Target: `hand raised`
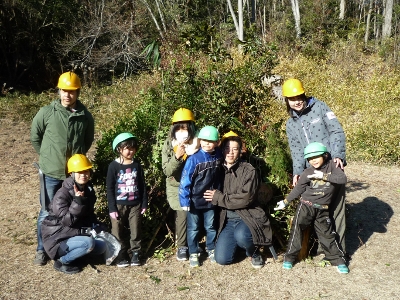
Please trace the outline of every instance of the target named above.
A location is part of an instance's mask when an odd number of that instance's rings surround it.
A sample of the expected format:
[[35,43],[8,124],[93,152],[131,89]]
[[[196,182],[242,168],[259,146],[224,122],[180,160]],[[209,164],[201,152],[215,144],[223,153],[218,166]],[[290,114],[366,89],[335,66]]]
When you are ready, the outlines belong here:
[[323,172],[316,170],[314,170],[314,174],[308,175],[307,177],[311,179],[322,179],[324,174]]
[[74,184],[74,188],[75,196],[84,196],[84,191],[79,191],[76,185],[77,184]]

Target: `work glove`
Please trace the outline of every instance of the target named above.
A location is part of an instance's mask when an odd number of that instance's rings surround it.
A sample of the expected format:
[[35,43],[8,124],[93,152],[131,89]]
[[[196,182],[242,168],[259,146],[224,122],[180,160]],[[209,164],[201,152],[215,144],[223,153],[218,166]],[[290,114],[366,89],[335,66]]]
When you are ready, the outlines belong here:
[[281,210],[285,208],[286,207],[285,200],[280,200],[282,201],[277,202],[277,207],[274,208],[275,212],[277,210]]
[[119,216],[118,212],[111,212],[110,214],[109,212],[110,218],[117,220],[119,219]]
[[79,235],[85,236],[89,236],[93,235],[91,233],[92,228],[90,227],[83,227],[79,229],[81,230],[80,231]]
[[322,171],[314,170],[314,174],[313,174],[306,176],[311,179],[323,179],[323,177],[324,173]]
[[190,207],[185,207],[187,206],[181,208],[183,209],[181,210],[186,211],[190,211]]

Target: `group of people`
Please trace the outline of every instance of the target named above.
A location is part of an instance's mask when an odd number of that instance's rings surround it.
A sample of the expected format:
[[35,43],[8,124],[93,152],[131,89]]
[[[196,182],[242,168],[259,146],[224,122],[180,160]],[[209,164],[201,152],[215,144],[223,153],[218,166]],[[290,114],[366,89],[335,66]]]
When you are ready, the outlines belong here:
[[[193,113],[189,109],[179,108],[173,115],[171,128],[162,150],[162,166],[166,179],[166,196],[175,217],[175,242],[177,247],[176,258],[180,261],[189,260],[190,267],[200,267],[203,254],[212,262],[224,265],[234,263],[238,248],[243,248],[254,268],[263,268],[264,260],[259,248],[272,245],[272,232],[269,220],[257,200],[260,179],[254,167],[242,159],[243,140],[232,130],[221,137],[215,126],[207,126],[197,130]],[[94,208],[96,197],[91,183],[92,165],[85,155],[94,140],[94,122],[91,114],[78,99],[81,86],[79,77],[71,71],[60,75],[58,85],[60,98],[39,110],[32,123],[31,141],[39,157],[39,166],[44,175],[44,195],[37,223],[38,245],[34,263],[44,266],[49,258],[54,259],[54,269],[69,274],[80,272],[76,260],[89,254],[99,255],[107,251],[103,240],[95,238],[93,231],[104,230],[104,226],[96,219]],[[284,256],[283,269],[291,269],[301,248],[302,231],[313,223],[326,261],[337,266],[339,273],[348,273],[345,251],[344,234],[345,229],[344,190],[346,179],[343,169],[345,165],[345,134],[335,115],[326,104],[312,97],[307,97],[301,82],[296,79],[289,79],[282,85],[289,115],[286,128],[293,162],[293,190],[286,198],[277,204],[276,210],[282,209],[296,198],[300,199],[291,229],[287,251]],[[121,250],[114,263],[119,267],[136,266],[141,265],[141,220],[147,208],[146,185],[142,166],[134,158],[138,145],[138,140],[132,133],[124,132],[115,137],[112,147],[118,157],[109,164],[106,182],[109,213],[112,227],[111,232],[121,243]],[[205,239],[205,250],[200,246],[203,235]]]

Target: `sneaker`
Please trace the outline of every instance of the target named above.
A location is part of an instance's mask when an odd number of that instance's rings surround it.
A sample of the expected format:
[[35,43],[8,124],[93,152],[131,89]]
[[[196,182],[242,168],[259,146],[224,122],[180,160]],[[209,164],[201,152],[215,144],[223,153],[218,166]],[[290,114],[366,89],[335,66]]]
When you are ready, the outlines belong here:
[[195,254],[191,254],[189,259],[190,265],[190,267],[198,267],[200,266],[199,262],[198,255],[196,252]]
[[68,274],[73,274],[77,273],[81,271],[79,267],[72,265],[67,264],[63,264],[60,260],[55,260],[54,263],[54,269],[56,269],[58,271]]
[[37,251],[35,256],[34,263],[34,264],[42,266],[46,264],[48,260],[47,254],[42,250],[38,250],[40,251]]
[[289,270],[293,268],[293,263],[288,261],[284,261],[286,262],[283,262],[283,269],[285,269]]
[[337,266],[337,271],[342,274],[348,274],[349,272],[349,271],[348,267],[344,264],[340,265]]
[[214,250],[210,250],[209,252],[208,250],[208,259],[213,263],[217,262],[216,261],[214,255]]
[[264,265],[264,261],[261,255],[262,254],[256,253],[258,254],[254,254],[251,258],[251,263],[253,268],[258,269],[262,268]]
[[123,260],[119,261],[116,265],[116,266],[121,268],[126,267],[127,267],[131,264],[126,260]]
[[140,259],[140,255],[139,251],[136,251],[132,253],[131,264],[131,266],[140,266],[141,264]]
[[178,261],[186,261],[188,256],[188,248],[186,247],[179,247],[176,254],[176,257]]

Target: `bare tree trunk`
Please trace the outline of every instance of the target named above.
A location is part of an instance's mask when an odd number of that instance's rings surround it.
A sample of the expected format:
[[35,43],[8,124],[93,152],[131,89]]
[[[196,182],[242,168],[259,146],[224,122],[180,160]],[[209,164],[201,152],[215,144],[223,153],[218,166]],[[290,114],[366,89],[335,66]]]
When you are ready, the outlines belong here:
[[360,26],[362,19],[364,8],[363,4],[363,0],[360,0],[359,9],[360,13],[359,18],[358,27],[357,29],[361,28],[360,27]]
[[229,9],[234,23],[238,37],[239,37],[239,25],[237,21],[236,14],[235,16],[235,11],[233,9],[232,4],[230,0],[227,0],[228,7]]
[[340,3],[340,9],[339,18],[340,20],[344,20],[346,7],[346,0],[341,0]]
[[153,13],[150,6],[149,5],[146,0],[141,0],[148,10],[159,33],[162,39],[164,39],[163,33],[154,14]]
[[366,28],[364,40],[365,44],[367,44],[369,38],[370,24],[371,15],[372,11],[372,7],[373,1],[370,1],[369,6],[369,8],[367,16]]
[[296,37],[299,38],[300,38],[301,34],[300,19],[299,3],[298,0],[291,0],[293,14],[294,16],[295,23]]
[[163,27],[165,33],[166,31],[166,27],[164,19],[162,12],[160,8],[159,1],[157,0],[155,0],[156,4],[160,17]]
[[382,28],[382,40],[383,40],[390,37],[391,35],[392,20],[393,8],[393,0],[386,0],[386,4],[384,12],[384,20]]
[[251,0],[251,16],[250,21],[251,23],[255,23],[256,21],[256,0]]
[[264,3],[263,10],[263,27],[262,25],[263,33],[263,37],[265,40],[266,36],[266,8]]
[[240,41],[244,41],[243,26],[243,0],[238,0],[238,11],[239,27],[238,38]]
[[380,26],[378,26],[377,17],[378,16],[380,15],[380,11],[379,6],[375,4],[375,10],[374,27],[374,33],[376,45],[377,45],[379,40],[380,40]]

